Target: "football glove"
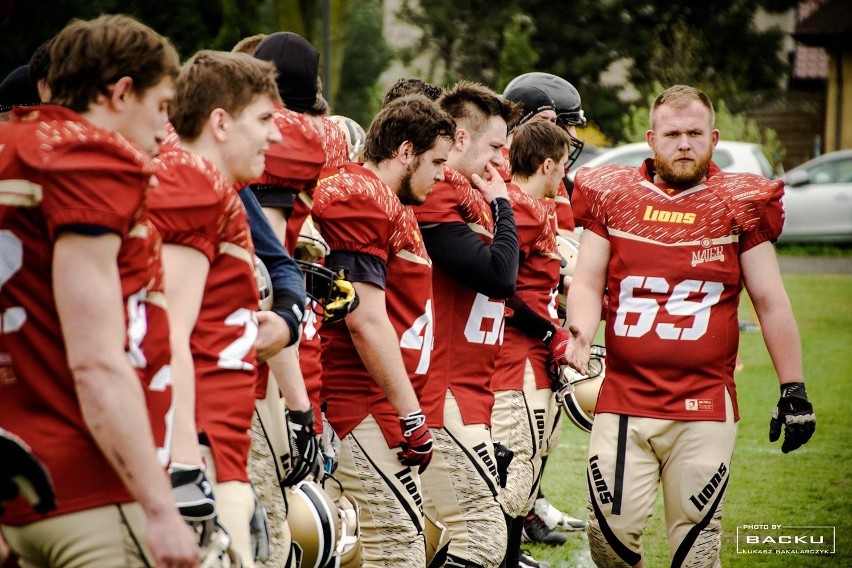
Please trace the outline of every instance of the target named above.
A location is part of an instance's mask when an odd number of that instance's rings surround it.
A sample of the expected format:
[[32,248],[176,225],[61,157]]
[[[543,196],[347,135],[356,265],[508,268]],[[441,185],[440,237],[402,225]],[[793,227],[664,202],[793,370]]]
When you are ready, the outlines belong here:
[[342,320],[347,314],[356,309],[359,304],[359,299],[353,285],[348,279],[348,271],[341,268],[334,271],[333,282],[330,295],[323,306],[323,317],[325,322],[332,323]]
[[169,468],[169,474],[174,498],[181,516],[188,522],[198,522],[213,519],[216,515],[215,500],[212,485],[206,477],[204,470],[197,466],[172,463]]
[[809,441],[815,430],[816,422],[812,404],[808,401],[804,383],[791,383],[780,386],[781,396],[776,406],[773,410],[770,422],[769,441],[774,443],[779,439],[783,425],[785,429],[785,435],[781,451],[786,454],[797,449]]
[[545,339],[549,352],[548,360],[549,364],[561,367],[567,364],[566,352],[571,336],[565,328],[561,326],[554,326],[553,331]]
[[0,514],[3,510],[3,503],[8,500],[12,500],[20,495],[31,505],[36,512],[43,514],[55,509],[56,505],[54,488],[48,472],[42,463],[32,452],[28,445],[17,436],[5,430],[0,427]]
[[326,474],[332,474],[337,468],[341,447],[341,441],[334,429],[327,420],[323,413],[323,432],[321,436],[320,444],[323,461],[323,468]]
[[253,484],[251,486],[254,499],[254,511],[249,525],[251,546],[255,562],[264,562],[269,561],[271,540],[267,513],[260,500]]
[[505,488],[507,483],[509,467],[514,457],[514,452],[506,446],[499,442],[493,442],[495,454],[495,458],[498,476],[499,486]]
[[405,441],[401,445],[401,450],[398,454],[398,458],[405,466],[419,466],[419,473],[423,473],[431,460],[432,455],[433,441],[432,435],[426,424],[426,419],[423,411],[419,409],[399,419]]
[[290,438],[291,470],[283,482],[285,486],[292,486],[303,480],[314,471],[318,455],[318,442],[314,424],[313,408],[306,411],[285,410]]

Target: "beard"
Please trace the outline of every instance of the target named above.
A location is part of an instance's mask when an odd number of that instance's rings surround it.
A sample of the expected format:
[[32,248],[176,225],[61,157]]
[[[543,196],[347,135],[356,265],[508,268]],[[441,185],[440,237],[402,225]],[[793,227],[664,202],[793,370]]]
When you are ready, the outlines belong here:
[[682,156],[681,154],[670,160],[655,154],[655,164],[656,174],[669,185],[675,188],[686,189],[699,184],[706,176],[709,171],[710,164],[712,157],[713,148],[711,146],[704,155],[698,155],[694,162],[688,164],[675,161]]
[[419,166],[420,162],[420,157],[418,156],[413,163],[408,166],[397,191],[397,195],[400,201],[404,205],[421,205],[425,200],[425,196],[421,197],[416,194],[412,185],[412,181],[413,175]]

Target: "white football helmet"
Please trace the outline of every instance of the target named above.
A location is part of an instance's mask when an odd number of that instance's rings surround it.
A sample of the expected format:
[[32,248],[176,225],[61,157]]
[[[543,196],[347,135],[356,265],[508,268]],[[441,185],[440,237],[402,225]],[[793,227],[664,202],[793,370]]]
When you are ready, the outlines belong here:
[[349,151],[349,162],[357,162],[361,161],[362,156],[366,140],[366,134],[363,127],[353,119],[340,115],[334,115],[327,118],[336,123],[343,131],[347,140]]
[[605,377],[605,347],[598,345],[591,345],[592,354],[589,363],[589,376],[582,375],[568,365],[562,367],[559,381],[561,386],[556,393],[557,401],[562,407],[570,421],[579,428],[587,432],[591,431],[595,413],[595,408],[600,390]]
[[360,527],[358,519],[360,511],[356,503],[344,492],[336,504],[325,490],[317,482],[305,480],[292,487],[288,496],[288,512],[287,523],[290,528],[292,540],[301,550],[301,568],[354,568],[361,566]]
[[[560,277],[569,276],[573,276],[576,266],[579,253],[579,242],[573,238],[562,235],[557,235],[556,238],[557,249],[561,258],[560,269]],[[564,321],[566,316],[566,297],[564,289],[558,296],[558,303],[557,312],[559,319]]]

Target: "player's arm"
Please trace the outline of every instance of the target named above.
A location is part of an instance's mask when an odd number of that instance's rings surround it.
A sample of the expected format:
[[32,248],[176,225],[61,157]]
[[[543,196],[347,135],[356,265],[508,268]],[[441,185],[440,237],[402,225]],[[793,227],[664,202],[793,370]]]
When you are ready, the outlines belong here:
[[774,249],[771,243],[766,241],[746,251],[740,256],[745,286],[751,299],[760,322],[764,340],[781,384],[803,381],[802,353],[799,333],[790,302],[783,284]]
[[124,352],[125,326],[120,281],[116,260],[121,243],[120,236],[111,233],[95,237],[65,231],[56,240],[53,259],[53,288],[64,341],[83,417],[96,442],[135,499],[139,502],[146,515],[149,546],[158,562],[170,561],[172,566],[197,566],[198,552],[193,535],[178,513],[164,469],[158,462],[141,383],[128,361]]
[[812,405],[808,400],[803,379],[802,355],[800,337],[790,302],[783,285],[774,249],[770,242],[765,241],[740,254],[744,282],[760,322],[764,340],[776,371],[781,388],[780,398],[772,413],[769,437],[770,442],[778,441],[783,426],[785,433],[782,449],[783,454],[795,450],[808,441],[815,431],[816,421]]
[[344,321],[348,327],[354,344],[367,370],[400,416],[405,416],[420,409],[420,405],[412,386],[404,365],[397,335],[386,312],[385,292],[380,286],[367,282],[352,282],[361,300],[359,308],[350,313]]
[[206,256],[198,250],[187,246],[165,243],[162,249],[166,300],[168,305],[170,343],[172,354],[171,360],[175,405],[172,453],[172,462],[200,467],[203,462],[198,442],[195,415],[195,370],[190,345],[190,338],[198,317],[210,264]]
[[305,385],[298,359],[297,346],[292,346],[282,350],[267,361],[278,387],[282,392],[288,409],[299,411],[307,411],[311,409],[311,405]]
[[512,208],[508,199],[502,197],[491,200],[490,205],[495,226],[493,239],[490,246],[467,225],[461,222],[453,222],[421,225],[421,230],[427,250],[433,263],[464,285],[491,298],[502,299],[512,296],[515,291],[519,261],[518,252],[518,240]]
[[565,354],[566,362],[583,374],[587,374],[590,354],[590,346],[599,328],[601,316],[601,300],[604,295],[608,264],[611,254],[609,241],[590,230],[585,230],[582,235],[580,247],[582,252],[579,256],[572,283],[566,297],[566,326],[572,338],[567,347]]
[[[279,338],[284,347],[295,344],[300,334],[300,323],[305,307],[306,292],[302,273],[297,264],[288,253],[274,231],[251,190],[245,188],[238,192],[246,211],[256,254],[266,266],[272,280],[273,294],[273,305],[271,311],[283,318],[288,331],[287,335]],[[271,343],[268,347],[259,345],[259,357],[268,357],[277,352],[277,344]]]

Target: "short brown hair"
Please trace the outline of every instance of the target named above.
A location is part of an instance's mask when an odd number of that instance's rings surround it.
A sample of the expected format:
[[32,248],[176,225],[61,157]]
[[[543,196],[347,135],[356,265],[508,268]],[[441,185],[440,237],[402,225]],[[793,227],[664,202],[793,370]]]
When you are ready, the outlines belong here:
[[696,88],[686,85],[675,85],[667,89],[656,98],[651,107],[649,120],[651,129],[653,129],[656,110],[663,105],[678,109],[688,106],[692,101],[697,101],[704,105],[709,111],[710,115],[711,128],[715,123],[715,111],[712,102],[707,94]]
[[237,53],[244,53],[249,55],[253,55],[256,48],[267,36],[267,34],[256,34],[242,39],[233,47],[231,51]]
[[521,116],[522,108],[519,104],[499,96],[495,92],[481,84],[467,81],[460,81],[450,91],[446,91],[438,100],[439,105],[458,123],[462,122],[475,133],[480,132],[484,127],[488,119],[494,116],[498,116],[504,119],[507,124],[507,131],[512,129]]
[[382,106],[386,105],[390,102],[398,98],[412,94],[422,94],[431,100],[436,101],[444,92],[442,88],[424,81],[418,78],[400,78],[390,87],[386,91],[383,98]]
[[275,76],[275,67],[271,62],[261,61],[243,53],[232,53],[207,50],[201,50],[184,64],[177,79],[175,88],[176,94],[169,107],[169,118],[178,135],[183,139],[190,142],[198,138],[210,114],[217,108],[221,108],[233,116],[237,115],[259,95],[268,95],[272,100],[280,103]]
[[558,164],[561,159],[570,151],[571,141],[568,133],[554,123],[547,121],[532,121],[524,124],[516,128],[509,152],[509,158],[512,174],[522,179],[526,179],[534,175],[539,167],[549,158]]
[[396,99],[381,109],[372,122],[368,130],[363,156],[365,160],[376,164],[395,157],[401,144],[407,141],[412,143],[414,156],[421,155],[433,147],[439,136],[452,140],[455,133],[455,124],[452,118],[435,103],[422,95],[415,94]]
[[166,76],[176,77],[180,66],[179,56],[171,43],[158,33],[134,19],[123,15],[105,15],[89,21],[74,20],[55,37],[50,49],[50,62],[47,78],[47,82],[52,94],[51,102],[68,107],[76,112],[84,112],[102,95],[109,96],[109,87],[125,76],[133,79],[133,94],[140,98],[150,88],[156,85]]

